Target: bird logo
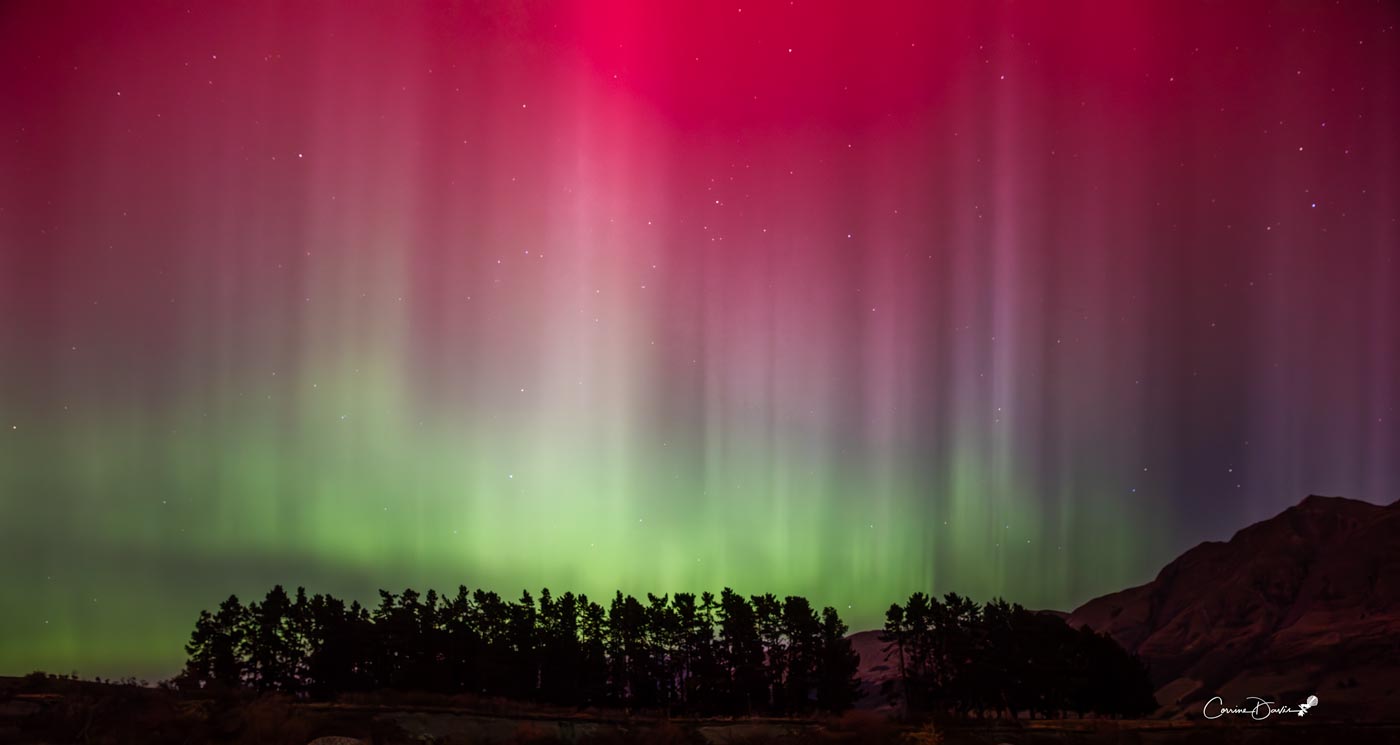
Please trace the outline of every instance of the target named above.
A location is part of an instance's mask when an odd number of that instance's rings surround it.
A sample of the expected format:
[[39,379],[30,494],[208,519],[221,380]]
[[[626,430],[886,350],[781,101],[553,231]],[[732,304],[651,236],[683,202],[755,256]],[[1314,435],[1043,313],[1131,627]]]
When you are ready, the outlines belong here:
[[1300,717],[1306,715],[1309,709],[1317,706],[1319,702],[1317,695],[1310,695],[1304,704],[1300,704],[1298,714]]

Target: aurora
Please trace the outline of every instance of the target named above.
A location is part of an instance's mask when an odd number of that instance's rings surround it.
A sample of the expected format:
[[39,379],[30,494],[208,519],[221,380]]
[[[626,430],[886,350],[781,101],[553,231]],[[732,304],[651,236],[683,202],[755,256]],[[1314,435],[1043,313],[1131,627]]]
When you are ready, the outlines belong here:
[[1157,2],[1070,8],[1054,4],[599,3],[523,4],[105,4],[7,3],[0,18],[0,134],[0,633],[0,675],[47,671],[159,678],[176,672],[198,610],[281,583],[364,601],[380,588],[451,587],[644,593],[731,587],[741,594],[797,594],[836,608],[855,631],[878,627],[889,604],[919,590],[1059,609],[1148,580],[1171,557],[1320,492],[1390,503],[1400,481],[1400,272],[1397,262],[1397,60],[1394,8]]

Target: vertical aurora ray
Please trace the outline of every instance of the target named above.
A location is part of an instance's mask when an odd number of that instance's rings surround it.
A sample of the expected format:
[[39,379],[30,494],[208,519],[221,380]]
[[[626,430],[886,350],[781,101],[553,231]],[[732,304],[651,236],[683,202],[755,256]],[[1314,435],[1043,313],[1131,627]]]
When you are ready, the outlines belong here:
[[1396,244],[1396,14],[1393,9],[1156,3],[1130,9],[966,3],[859,8],[775,2],[734,7],[609,2],[537,7],[262,5],[236,8],[9,4],[0,16],[0,125],[0,578],[0,673],[171,674],[197,610],[281,582],[366,599],[379,587],[566,588],[596,593],[715,589],[804,594],[871,628],[891,601],[918,588],[1062,608],[1145,579],[1180,550],[1276,512],[1311,491],[1393,502],[1400,479],[1400,302]]

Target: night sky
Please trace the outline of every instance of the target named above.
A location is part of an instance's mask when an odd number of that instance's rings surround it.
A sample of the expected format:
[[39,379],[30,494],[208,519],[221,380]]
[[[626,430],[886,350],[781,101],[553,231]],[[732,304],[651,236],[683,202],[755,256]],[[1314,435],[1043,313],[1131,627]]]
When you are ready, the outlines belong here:
[[0,5],[0,674],[172,675],[198,611],[234,592],[249,600],[276,582],[370,601],[378,587],[519,590],[793,592],[839,608],[855,629],[877,626],[890,602],[919,589],[1063,609],[1149,578],[1180,551],[1276,513],[1313,492],[1391,503],[1400,493],[1400,9],[1391,2],[876,3],[753,2],[407,3],[44,2]]

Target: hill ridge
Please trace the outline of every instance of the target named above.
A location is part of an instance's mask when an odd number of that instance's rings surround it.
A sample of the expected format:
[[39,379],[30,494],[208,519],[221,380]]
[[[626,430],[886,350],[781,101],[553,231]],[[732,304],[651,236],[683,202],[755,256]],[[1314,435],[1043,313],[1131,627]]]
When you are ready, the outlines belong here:
[[[1152,581],[1089,600],[1070,614],[1071,625],[1086,625],[1109,634],[1151,664],[1160,702],[1174,714],[1213,694],[1280,696],[1317,694],[1333,702],[1332,712],[1365,715],[1400,688],[1400,654],[1390,640],[1400,633],[1400,500],[1386,506],[1348,498],[1312,494],[1274,516],[1239,529],[1228,541],[1206,541],[1191,548],[1163,567]],[[1369,678],[1377,689],[1368,689],[1363,678]]]

